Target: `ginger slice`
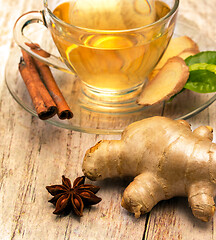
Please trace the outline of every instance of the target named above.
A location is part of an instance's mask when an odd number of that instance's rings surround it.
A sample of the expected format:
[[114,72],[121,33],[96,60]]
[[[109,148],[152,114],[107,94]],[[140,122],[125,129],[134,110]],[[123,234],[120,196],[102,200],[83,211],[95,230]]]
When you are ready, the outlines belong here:
[[194,49],[199,52],[199,50],[198,46],[190,37],[186,36],[181,36],[183,37],[173,38],[172,38],[164,54],[159,62],[156,66],[155,69],[159,69],[163,67],[163,66],[167,61],[170,58],[178,55],[182,52],[187,49]]
[[[184,50],[179,54],[176,56],[180,57],[185,60],[187,57],[195,55],[195,54],[199,53],[199,49],[197,48],[189,48],[191,49],[186,49]],[[148,78],[149,82],[150,81],[158,74],[161,69],[162,68],[158,69],[155,68],[149,75]]]
[[186,49],[179,54],[176,56],[178,56],[185,60],[187,58],[190,56],[192,56],[200,52],[199,51],[199,50],[195,48],[190,48],[192,49]]
[[141,105],[147,106],[159,103],[163,101],[169,100],[172,96],[179,92],[184,86],[189,76],[189,69],[182,58],[176,56],[174,57],[169,59],[156,76],[153,80],[147,83],[138,99],[137,98],[137,103]]
[[178,56],[182,58],[183,59],[185,59],[191,55],[195,55],[195,54],[199,53],[199,48],[197,44],[190,38],[186,36],[182,36],[182,37],[175,38],[171,39],[171,40],[164,54],[159,62],[150,74],[149,73],[148,80],[150,81],[157,75],[161,68],[162,68],[169,58],[171,58],[175,56]]

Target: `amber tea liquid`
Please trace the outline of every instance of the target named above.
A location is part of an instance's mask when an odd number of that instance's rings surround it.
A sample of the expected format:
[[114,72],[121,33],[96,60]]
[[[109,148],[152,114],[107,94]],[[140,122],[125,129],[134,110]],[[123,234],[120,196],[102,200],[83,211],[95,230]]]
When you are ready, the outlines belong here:
[[[63,59],[68,63],[70,68],[75,70],[82,81],[87,85],[99,90],[104,91],[112,92],[135,88],[142,85],[146,77],[157,63],[162,53],[165,49],[171,36],[169,29],[164,32],[161,26],[152,28],[147,31],[134,32],[132,31],[122,34],[118,32],[112,32],[112,30],[125,30],[133,28],[138,28],[150,23],[166,15],[170,10],[166,4],[160,1],[153,2],[151,7],[148,1],[138,0],[134,1],[124,0],[120,6],[116,4],[117,0],[107,0],[109,6],[103,6],[103,0],[94,0],[90,1],[84,0],[72,1],[65,2],[56,7],[53,13],[63,21],[82,28],[96,29],[96,33],[85,32],[85,34],[81,31],[80,35],[72,31],[67,33],[55,34],[55,26],[53,26],[52,36],[58,48]],[[134,6],[129,6],[133,2]]]

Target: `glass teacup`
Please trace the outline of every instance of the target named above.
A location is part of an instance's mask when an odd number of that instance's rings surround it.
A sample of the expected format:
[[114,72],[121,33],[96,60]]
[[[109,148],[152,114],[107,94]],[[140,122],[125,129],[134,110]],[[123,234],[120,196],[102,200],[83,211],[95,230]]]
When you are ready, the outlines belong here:
[[[23,15],[18,19],[14,27],[14,37],[19,46],[35,57],[58,69],[76,74],[82,82],[82,88],[85,95],[97,105],[103,104],[107,104],[124,107],[124,104],[134,103],[143,86],[146,81],[148,75],[153,69],[160,59],[166,49],[174,30],[179,2],[179,0],[165,0],[161,1],[149,0],[73,0],[66,1],[56,0],[44,0],[44,9],[40,12],[30,12]],[[52,55],[45,57],[38,55],[29,47],[31,42],[24,36],[24,28],[30,24],[35,22],[44,24],[49,30],[52,36],[54,42],[62,58],[58,58]]]

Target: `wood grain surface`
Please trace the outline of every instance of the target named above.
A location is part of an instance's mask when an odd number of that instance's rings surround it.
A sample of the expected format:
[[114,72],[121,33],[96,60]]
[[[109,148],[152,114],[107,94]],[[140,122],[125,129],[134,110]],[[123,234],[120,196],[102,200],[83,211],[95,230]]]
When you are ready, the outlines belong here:
[[[45,185],[57,184],[61,183],[61,176],[64,175],[72,179],[82,175],[82,160],[86,150],[101,139],[119,139],[120,135],[101,135],[81,133],[58,128],[40,120],[28,113],[14,101],[7,88],[4,80],[5,68],[10,50],[13,46],[13,25],[18,17],[25,12],[42,8],[42,1],[28,0],[10,0],[6,1],[0,0],[0,54],[1,58],[0,71],[0,134],[1,138],[0,145],[0,239],[6,240],[11,239],[24,239],[29,240],[38,239],[51,240],[62,239],[81,240],[122,239],[175,240],[179,239],[188,240],[209,240],[216,239],[216,216],[209,223],[203,223],[193,217],[186,198],[175,198],[168,201],[162,201],[149,213],[137,219],[120,206],[122,194],[129,181],[119,179],[100,181],[96,183],[102,188],[97,194],[103,199],[101,203],[84,210],[84,216],[80,218],[70,215],[63,217],[53,215],[54,208],[48,201],[51,197],[45,189]],[[179,19],[199,28],[204,37],[215,39],[216,35],[215,20],[215,8],[216,0],[209,1],[201,0],[181,0]],[[210,107],[188,120],[193,129],[200,125],[211,125],[216,133],[216,111],[214,102]],[[215,50],[216,46],[212,46]]]

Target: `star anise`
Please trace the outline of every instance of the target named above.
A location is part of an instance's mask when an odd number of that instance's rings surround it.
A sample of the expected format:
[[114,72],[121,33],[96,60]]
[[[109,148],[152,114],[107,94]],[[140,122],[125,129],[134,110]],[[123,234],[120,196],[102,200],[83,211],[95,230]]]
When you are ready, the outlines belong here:
[[102,200],[101,198],[96,196],[95,194],[99,191],[100,187],[89,184],[84,184],[85,180],[85,176],[79,177],[75,179],[73,183],[73,188],[71,185],[71,181],[63,175],[62,178],[62,185],[56,185],[46,186],[46,188],[51,195],[54,196],[53,198],[48,201],[54,204],[56,208],[54,212],[52,213],[57,214],[59,214],[68,212],[72,209],[76,215],[81,216],[83,215],[83,210],[85,205],[93,205],[98,203]]

